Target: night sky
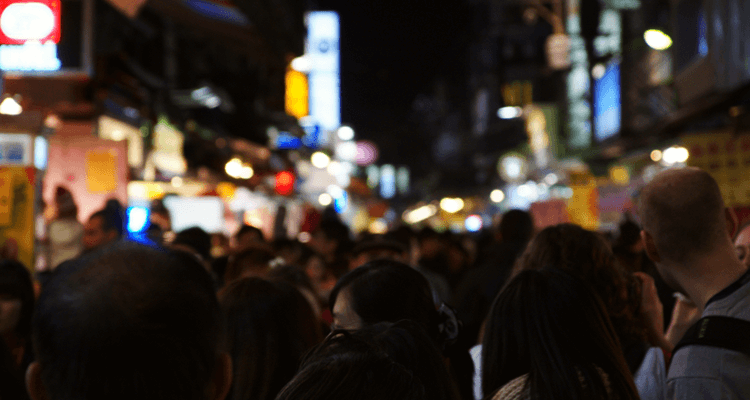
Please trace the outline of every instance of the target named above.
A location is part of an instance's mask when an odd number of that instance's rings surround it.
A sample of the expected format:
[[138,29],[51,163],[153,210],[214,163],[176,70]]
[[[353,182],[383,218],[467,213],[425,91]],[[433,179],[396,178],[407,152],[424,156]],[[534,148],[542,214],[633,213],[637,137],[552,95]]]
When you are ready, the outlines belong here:
[[341,52],[342,122],[353,126],[359,139],[374,140],[381,148],[381,158],[379,162],[410,163],[418,162],[418,158],[410,158],[408,154],[427,146],[418,139],[430,136],[429,132],[417,133],[409,117],[415,97],[420,93],[432,94],[435,79],[441,77],[454,82],[459,91],[465,87],[465,73],[468,63],[467,54],[470,15],[468,5],[460,0],[357,0],[319,0],[315,7],[320,10],[333,10],[339,13],[341,24]]

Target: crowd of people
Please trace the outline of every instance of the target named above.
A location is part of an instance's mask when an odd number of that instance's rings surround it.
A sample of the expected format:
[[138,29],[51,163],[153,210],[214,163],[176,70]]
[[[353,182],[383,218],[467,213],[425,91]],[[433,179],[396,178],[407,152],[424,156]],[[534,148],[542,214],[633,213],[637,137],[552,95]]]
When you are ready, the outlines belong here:
[[284,238],[269,242],[259,228],[245,225],[229,240],[192,227],[158,243],[135,242],[123,235],[122,210],[112,203],[80,225],[71,194],[61,188],[56,195],[57,215],[49,225],[48,267],[33,277],[26,266],[7,256],[0,262],[0,399],[63,400],[114,399],[276,400],[369,399],[503,400],[508,399],[750,399],[750,272],[750,227],[740,225],[726,209],[716,182],[704,170],[686,168],[663,171],[639,193],[637,216],[629,216],[611,238],[569,223],[536,229],[532,215],[522,210],[508,210],[491,230],[472,236],[400,227],[385,234],[353,237],[346,225],[334,218],[323,218],[306,243]]

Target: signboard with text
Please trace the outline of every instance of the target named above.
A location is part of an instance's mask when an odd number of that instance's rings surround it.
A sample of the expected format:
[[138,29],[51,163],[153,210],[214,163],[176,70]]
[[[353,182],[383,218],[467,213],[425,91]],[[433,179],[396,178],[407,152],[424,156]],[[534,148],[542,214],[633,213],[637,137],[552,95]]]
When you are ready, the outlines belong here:
[[22,45],[31,41],[36,41],[43,44],[52,43],[56,44],[60,41],[61,25],[61,7],[60,0],[36,0],[32,1],[24,0],[5,0],[0,2],[0,44]]
[[91,56],[93,5],[93,0],[36,0],[32,1],[0,0],[0,69],[6,76],[43,75],[57,75],[73,73],[82,73],[89,74],[91,70]]

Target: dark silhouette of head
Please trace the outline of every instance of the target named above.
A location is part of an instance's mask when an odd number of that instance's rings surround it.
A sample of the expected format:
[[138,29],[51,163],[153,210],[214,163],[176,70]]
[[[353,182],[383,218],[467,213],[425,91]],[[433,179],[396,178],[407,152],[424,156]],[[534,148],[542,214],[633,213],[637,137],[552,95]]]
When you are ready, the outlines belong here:
[[534,225],[532,217],[528,212],[522,210],[512,209],[503,214],[498,228],[503,242],[526,242],[530,240],[534,231]]
[[586,283],[579,278],[559,268],[545,268],[521,271],[496,297],[488,318],[483,344],[483,388],[485,396],[489,396],[510,381],[527,373],[530,398],[578,399],[582,398],[597,399],[637,399],[638,395],[618,342],[617,336],[608,318],[601,301]]
[[91,251],[113,243],[121,237],[123,232],[123,225],[121,217],[114,211],[107,209],[103,209],[96,212],[90,216],[84,227],[83,245],[86,251]]
[[241,250],[248,246],[259,243],[263,243],[264,239],[263,232],[259,228],[249,225],[245,224],[235,233],[234,237],[237,249]]
[[[2,260],[0,263],[0,296],[3,301],[17,300],[20,301],[20,310],[18,310],[17,321],[7,321],[5,319],[13,316],[4,315],[0,316],[0,325],[4,329],[11,329],[19,339],[28,339],[31,332],[31,321],[34,308],[35,298],[33,285],[30,273],[26,267],[18,261],[10,260]],[[0,331],[3,335],[9,332]]]
[[181,231],[177,234],[172,242],[172,246],[181,246],[186,250],[199,256],[202,261],[207,262],[211,262],[211,236],[206,231],[199,227],[192,227]]
[[251,246],[242,251],[237,254],[230,257],[224,277],[224,281],[228,284],[237,279],[253,276],[258,277],[266,277],[270,271],[270,267],[269,263],[274,259],[275,255],[268,246]]
[[323,338],[320,325],[312,309],[300,292],[292,285],[282,282],[272,282],[256,278],[243,278],[235,281],[220,291],[219,298],[227,325],[227,344],[231,354],[234,368],[233,386],[228,397],[231,400],[273,400],[284,385],[295,375],[304,354],[311,348],[321,342]]
[[[439,318],[428,281],[418,271],[398,261],[383,259],[371,261],[349,272],[338,281],[331,292],[329,303],[334,314],[334,329],[340,312],[353,311],[361,320],[361,326],[350,327],[354,329],[379,322],[393,322],[406,319],[418,322],[438,345],[442,345],[438,327]],[[337,307],[337,302],[342,301],[348,310],[341,310],[341,304]]]
[[57,218],[69,218],[76,219],[78,214],[78,208],[71,192],[66,187],[58,186],[55,191],[54,202],[57,214]]
[[425,394],[427,399],[444,400],[460,400],[459,392],[447,368],[440,351],[434,344],[421,326],[414,321],[402,320],[395,323],[383,322],[372,325],[351,333],[353,337],[373,344],[395,361],[402,365],[411,372],[425,384]]
[[222,329],[221,314],[211,279],[207,271],[190,256],[179,252],[169,252],[128,242],[122,242],[62,265],[42,292],[33,321],[33,340],[37,360],[29,369],[29,387],[33,399],[49,398],[66,400],[111,399],[223,399],[231,381],[231,363],[227,354],[221,351]]
[[348,400],[380,400],[384,399],[401,400],[420,400],[427,399],[424,385],[415,374],[389,356],[386,352],[371,342],[344,331],[332,335],[306,358],[299,372],[284,388],[276,399],[281,400],[325,400],[329,399]]

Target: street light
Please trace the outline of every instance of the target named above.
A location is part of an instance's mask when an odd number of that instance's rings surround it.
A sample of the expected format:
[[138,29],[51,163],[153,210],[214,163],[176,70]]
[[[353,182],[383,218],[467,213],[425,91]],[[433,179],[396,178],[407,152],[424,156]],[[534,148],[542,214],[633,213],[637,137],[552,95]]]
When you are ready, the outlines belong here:
[[490,198],[493,202],[498,203],[502,202],[505,198],[505,195],[502,190],[498,189],[496,189],[491,192],[490,197]]
[[520,117],[522,114],[522,109],[519,107],[503,107],[498,110],[498,117],[502,119],[512,119]]
[[21,105],[12,97],[6,97],[0,104],[0,114],[9,115],[20,115],[23,110]]
[[324,169],[329,165],[330,161],[331,161],[329,156],[324,153],[320,152],[314,152],[311,157],[311,164],[317,168]]
[[662,31],[657,29],[650,29],[644,32],[644,39],[648,45],[650,47],[656,50],[665,50],[672,46],[673,42],[669,35]]
[[347,126],[341,126],[337,131],[338,138],[344,141],[348,141],[354,139],[355,134],[353,129],[351,127]]

